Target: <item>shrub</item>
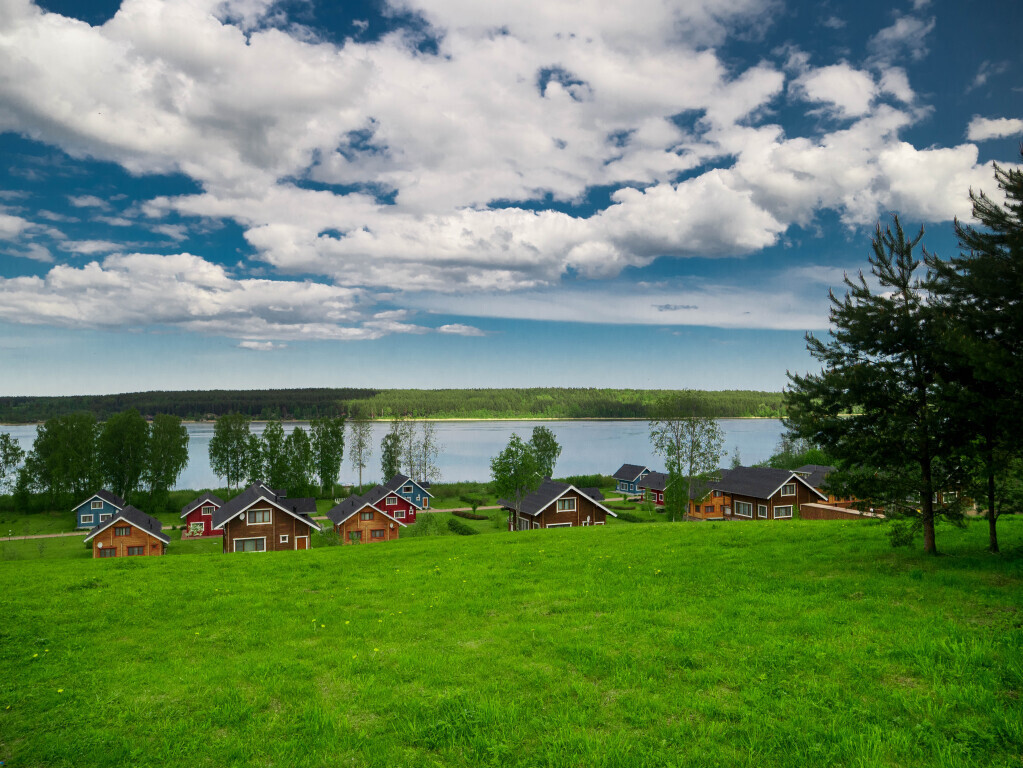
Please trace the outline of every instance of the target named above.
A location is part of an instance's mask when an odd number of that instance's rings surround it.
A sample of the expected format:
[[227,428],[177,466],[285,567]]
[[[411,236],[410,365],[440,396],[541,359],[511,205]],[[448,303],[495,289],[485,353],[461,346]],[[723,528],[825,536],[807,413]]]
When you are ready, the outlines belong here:
[[609,476],[598,474],[584,475],[570,476],[562,478],[557,478],[558,481],[570,484],[577,488],[590,487],[603,487],[616,484],[614,479]]
[[489,520],[491,516],[455,510],[451,513],[458,517],[471,520]]
[[416,523],[400,530],[399,536],[404,537],[415,537],[437,535],[440,533],[440,523],[436,513],[418,514]]
[[645,519],[632,513],[622,511],[624,512],[617,512],[617,518],[626,522],[634,523],[638,523],[647,522]]
[[475,535],[479,534],[479,531],[453,517],[448,519],[448,526],[451,531],[459,535]]

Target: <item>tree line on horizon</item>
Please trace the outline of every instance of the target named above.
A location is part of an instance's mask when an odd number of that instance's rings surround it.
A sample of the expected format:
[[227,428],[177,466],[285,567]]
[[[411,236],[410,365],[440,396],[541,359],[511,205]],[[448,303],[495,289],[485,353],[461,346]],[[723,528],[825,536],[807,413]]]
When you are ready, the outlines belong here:
[[[0,396],[0,423],[32,423],[75,413],[88,413],[101,422],[118,413],[133,409],[148,417],[165,414],[188,420],[212,420],[230,413],[240,413],[253,420],[300,420],[344,416],[350,419],[391,419],[413,414],[419,418],[651,418],[667,390],[596,388],[569,388],[447,389],[425,390],[405,389],[385,390],[342,388],[313,388],[303,389],[172,391],[76,396]],[[752,417],[781,418],[786,413],[783,392],[726,390],[694,392],[700,417]]]

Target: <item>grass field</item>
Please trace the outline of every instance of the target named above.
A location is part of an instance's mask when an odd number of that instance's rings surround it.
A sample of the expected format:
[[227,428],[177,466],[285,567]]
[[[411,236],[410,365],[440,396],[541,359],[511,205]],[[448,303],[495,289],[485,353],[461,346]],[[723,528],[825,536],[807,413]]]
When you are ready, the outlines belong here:
[[39,559],[0,561],[0,662],[0,758],[7,766],[333,766],[1020,766],[1023,756],[1023,520],[1005,518],[1000,525],[1005,553],[985,555],[986,523],[939,531],[940,559],[889,548],[882,526],[860,523],[622,525],[484,536],[410,538],[382,545],[245,556],[173,556],[112,561]]

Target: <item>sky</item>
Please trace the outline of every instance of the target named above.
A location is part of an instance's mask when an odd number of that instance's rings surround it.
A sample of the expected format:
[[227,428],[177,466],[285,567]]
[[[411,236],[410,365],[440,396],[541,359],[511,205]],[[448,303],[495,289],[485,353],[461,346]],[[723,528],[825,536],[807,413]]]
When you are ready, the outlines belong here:
[[908,231],[925,227],[924,245],[939,254],[955,252],[952,219],[970,220],[970,188],[996,194],[991,163],[1019,164],[1023,127],[1023,4],[1017,2],[717,0],[546,1],[392,0],[346,3],[311,0],[125,0],[118,2],[0,0],[0,395],[75,394],[209,388],[568,386],[779,390],[790,371],[815,370],[803,334],[828,332],[828,288],[841,292],[842,275],[866,268],[873,228],[897,213]]

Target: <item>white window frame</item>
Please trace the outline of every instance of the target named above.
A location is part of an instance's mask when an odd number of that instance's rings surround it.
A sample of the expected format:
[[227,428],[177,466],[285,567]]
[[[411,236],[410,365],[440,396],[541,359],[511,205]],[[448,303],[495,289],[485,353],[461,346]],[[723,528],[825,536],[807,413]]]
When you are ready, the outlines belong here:
[[99,520],[98,522],[102,523],[107,521],[111,519],[113,513],[101,513],[99,516]]
[[[272,510],[259,508],[261,509],[252,509],[246,510],[246,525],[272,525]],[[269,518],[265,521],[252,521],[251,516],[257,512],[266,512]]]
[[539,529],[541,528],[541,524],[537,521],[533,521],[532,524],[532,529]]
[[575,497],[569,497],[565,498],[557,499],[557,512],[573,512],[577,509]]
[[95,510],[99,509],[103,509],[104,505],[103,500],[92,500],[91,505],[91,509]]
[[787,483],[782,485],[780,496],[796,496],[796,483]]
[[757,515],[758,519],[768,519],[768,506],[765,504],[757,504]]
[[566,523],[548,523],[545,528],[574,527],[570,521]]
[[[748,519],[752,519],[753,515],[753,505],[751,502],[739,501],[733,501],[733,514],[736,516]],[[748,508],[748,512],[745,515],[738,510],[745,509]]]
[[[239,541],[263,541],[263,550],[256,549],[251,551],[256,553],[266,551],[266,536],[262,537],[251,537],[237,538],[233,540],[233,552],[239,552],[237,545]],[[243,554],[244,550],[242,550]]]
[[285,544],[289,543],[289,535],[287,534],[280,534],[279,541],[280,544]]
[[94,515],[90,513],[91,514],[84,514],[84,512],[81,516],[81,524],[94,524]]
[[[789,519],[793,517],[793,505],[787,505],[783,506],[774,506],[774,519]],[[789,514],[779,514],[779,510],[787,510]]]
[[406,493],[411,494],[413,493],[413,486],[411,484],[404,486],[402,489],[402,493]]
[[385,500],[385,506],[393,506],[398,504],[398,500],[396,496],[388,496]]
[[406,515],[406,511],[404,509],[396,510],[393,516],[397,519],[405,519]]
[[528,530],[530,525],[530,521],[525,518],[520,516],[517,520],[516,525],[516,530]]
[[216,508],[212,505],[203,505],[200,511],[201,515],[206,516],[210,516]]

